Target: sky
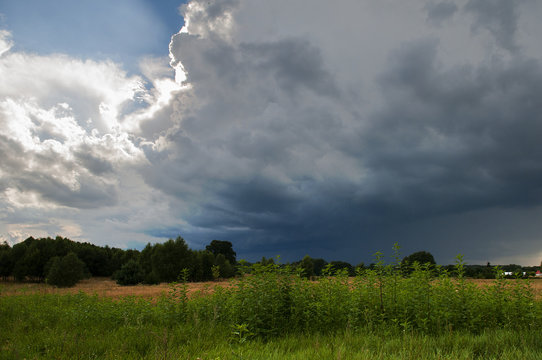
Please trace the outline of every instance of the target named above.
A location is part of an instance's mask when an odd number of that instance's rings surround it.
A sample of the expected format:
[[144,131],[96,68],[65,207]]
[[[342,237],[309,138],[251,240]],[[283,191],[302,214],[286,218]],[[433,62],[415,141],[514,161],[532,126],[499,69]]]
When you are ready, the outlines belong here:
[[0,0],[0,240],[13,244],[30,237],[60,236],[101,245],[140,249],[148,244],[182,236],[192,249],[201,249],[213,239],[231,241],[239,257],[251,261],[280,255],[283,262],[308,256],[368,264],[377,250],[389,254],[397,241],[404,256],[422,250],[431,252],[439,264],[451,264],[459,253],[470,263],[537,265],[542,259],[542,46],[542,3],[535,0],[367,0],[313,1],[291,0],[120,1]]

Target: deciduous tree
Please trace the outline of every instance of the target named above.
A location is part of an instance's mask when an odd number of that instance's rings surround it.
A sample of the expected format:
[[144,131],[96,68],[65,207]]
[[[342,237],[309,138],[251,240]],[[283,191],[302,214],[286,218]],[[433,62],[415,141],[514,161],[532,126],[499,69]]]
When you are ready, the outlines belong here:
[[140,264],[135,260],[131,259],[121,267],[121,269],[114,273],[113,278],[119,285],[135,285],[143,282],[145,274]]
[[51,262],[47,276],[47,283],[60,287],[71,287],[84,278],[88,272],[83,261],[81,261],[73,251],[62,257],[55,257],[51,258]]
[[233,246],[231,242],[227,241],[216,240],[212,240],[210,244],[206,246],[206,250],[210,251],[212,253],[216,256],[219,254],[223,254],[230,263],[232,265],[236,264],[236,253],[233,249]]

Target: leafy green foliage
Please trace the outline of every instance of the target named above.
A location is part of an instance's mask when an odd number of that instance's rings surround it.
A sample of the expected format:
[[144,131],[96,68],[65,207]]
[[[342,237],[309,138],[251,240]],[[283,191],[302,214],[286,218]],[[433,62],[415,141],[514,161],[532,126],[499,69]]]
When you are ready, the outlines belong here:
[[220,277],[220,267],[217,265],[213,265],[211,269],[212,271],[213,278],[215,281],[219,279]]
[[[5,279],[12,276],[18,281],[44,281],[53,263],[51,259],[58,257],[62,258],[70,252],[75,253],[79,259],[83,261],[91,276],[110,276],[114,274],[119,283],[132,284],[136,281],[151,284],[175,281],[183,269],[189,269],[189,281],[207,281],[213,279],[212,266],[218,266],[221,278],[228,278],[236,275],[235,265],[228,258],[235,260],[235,253],[230,242],[216,241],[212,242],[211,249],[217,253],[206,250],[190,250],[182,237],[153,245],[148,244],[141,252],[133,249],[125,250],[107,247],[101,247],[87,243],[78,243],[62,237],[36,239],[29,237],[28,239],[11,247],[7,243],[0,244],[0,277]],[[130,264],[129,268],[122,269],[126,264]],[[128,269],[134,273],[128,275]]]
[[78,282],[88,276],[88,271],[84,263],[79,259],[75,253],[71,252],[62,258],[58,257],[53,257],[50,261],[49,270],[47,276],[48,283],[59,287],[69,287],[73,286]]
[[105,247],[101,247],[87,243],[79,243],[59,236],[54,239],[48,238],[35,239],[31,237],[20,243],[14,245],[10,250],[6,243],[0,249],[0,265],[0,276],[6,277],[10,275],[14,276],[16,280],[21,281],[29,280],[39,282],[45,280],[47,273],[47,265],[53,257],[64,257],[70,252],[74,252],[80,260],[84,262],[88,270],[92,276],[110,276],[132,257],[137,257],[139,252],[131,250],[124,251],[120,249]]
[[[358,359],[362,360],[385,359],[449,359],[496,359],[505,360],[528,359],[541,359],[542,345],[539,332],[531,329],[515,329],[507,328],[489,329],[477,334],[466,331],[454,331],[437,334],[421,334],[411,330],[405,331],[391,327],[371,330],[366,328],[339,330],[322,334],[316,329],[306,332],[290,331],[280,336],[261,341],[247,323],[233,323],[227,326],[213,320],[190,318],[173,321],[166,311],[164,300],[148,301],[131,297],[116,300],[79,293],[74,295],[34,295],[0,296],[0,338],[2,359],[169,359],[265,359],[272,360],[295,359]],[[193,306],[208,306],[211,299],[192,299]]]
[[224,255],[225,259],[231,264],[234,265],[236,262],[236,253],[233,249],[233,246],[231,242],[227,241],[216,240],[212,240],[210,244],[206,246],[206,250],[210,252],[216,256],[220,254]]
[[11,247],[5,242],[0,245],[0,275],[3,279],[7,279],[12,273],[14,264]]
[[114,273],[113,278],[119,285],[135,285],[143,282],[145,275],[143,270],[140,264],[136,260],[131,259],[121,267],[121,269]]
[[312,258],[308,255],[305,255],[301,261],[300,264],[300,268],[301,268],[303,272],[303,276],[309,278],[315,275],[314,266],[314,262]]
[[169,240],[161,244],[156,244],[151,258],[153,271],[158,275],[161,281],[171,282],[176,280],[182,269],[190,267],[190,252],[186,243],[182,237],[179,237],[175,240]]
[[219,267],[220,277],[225,278],[229,278],[234,276],[236,271],[234,267],[226,258],[223,254],[220,254],[216,255],[214,264]]
[[408,272],[412,271],[414,264],[417,263],[420,265],[430,264],[428,265],[436,265],[435,259],[431,253],[424,251],[418,251],[407,256],[402,259],[401,266],[404,272]]
[[169,295],[150,301],[132,298],[115,301],[82,294],[65,296],[51,295],[0,296],[0,338],[6,358],[59,358],[68,357],[103,358],[189,358],[216,359],[254,358],[277,359],[291,358],[422,359],[538,359],[542,353],[542,345],[537,331],[542,325],[542,301],[536,298],[529,279],[505,280],[502,268],[496,268],[493,286],[478,287],[465,278],[467,268],[460,254],[452,270],[414,262],[411,274],[402,273],[399,247],[395,245],[391,262],[386,262],[383,253],[375,253],[375,264],[369,268],[357,267],[355,278],[348,277],[348,269],[335,270],[331,263],[322,268],[322,275],[315,282],[305,278],[298,267],[278,265],[278,261],[252,264],[242,262],[241,272],[246,275],[236,278],[231,286],[188,297],[188,282],[194,270],[183,268],[177,282],[172,283]]
[[350,263],[342,261],[332,261],[329,263],[335,271],[341,270],[345,270],[348,275],[351,276],[355,275],[355,271],[353,266]]
[[415,262],[417,262],[422,265],[428,263],[434,265],[436,264],[435,260],[432,254],[428,252],[424,251],[420,251],[409,255],[404,258],[403,261],[404,262],[410,265],[411,265]]
[[526,329],[542,326],[542,302],[535,299],[529,280],[518,280],[511,282],[498,278],[493,286],[480,288],[465,279],[465,265],[462,256],[458,256],[453,273],[429,263],[421,264],[415,261],[408,277],[402,272],[398,246],[395,246],[391,263],[385,263],[383,253],[377,253],[374,265],[368,269],[359,267],[355,278],[349,278],[347,268],[336,270],[329,263],[322,271],[323,275],[316,282],[308,280],[299,269],[272,263],[257,263],[244,271],[251,275],[238,278],[233,287],[218,291],[194,302],[189,302],[187,319],[192,318],[226,326],[245,324],[255,336],[267,338],[286,333],[325,333],[353,329],[392,329],[396,331],[435,334],[459,331],[475,333],[504,327],[516,329]]

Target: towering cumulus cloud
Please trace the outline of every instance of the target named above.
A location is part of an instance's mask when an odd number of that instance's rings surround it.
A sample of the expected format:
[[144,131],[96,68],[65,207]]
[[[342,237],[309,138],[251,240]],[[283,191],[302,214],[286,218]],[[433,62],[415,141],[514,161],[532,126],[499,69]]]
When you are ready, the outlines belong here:
[[[118,228],[118,219],[130,219],[152,203],[147,203],[149,191],[139,177],[138,168],[148,163],[143,150],[144,139],[139,137],[139,123],[158,116],[159,110],[167,103],[172,91],[179,88],[172,79],[154,79],[149,91],[144,78],[127,75],[117,63],[75,59],[62,54],[44,55],[10,51],[10,34],[4,30],[0,43],[4,49],[0,58],[0,75],[2,82],[0,94],[0,175],[2,238],[14,242],[31,235],[40,236],[60,234],[74,238],[123,245],[138,236],[130,233],[141,229],[130,229],[129,224],[119,224],[124,228],[113,239],[106,235],[110,226]],[[152,59],[147,59],[147,68],[153,63]]]
[[542,213],[542,147],[539,140],[542,129],[542,47],[540,43],[542,5],[533,1],[353,1],[252,0],[192,1],[182,7],[185,26],[170,39],[170,71],[157,58],[141,61],[142,76],[127,76],[119,64],[76,60],[61,55],[42,57],[9,51],[9,37],[3,33],[0,73],[7,83],[0,91],[0,135],[3,201],[6,223],[14,229],[30,215],[54,214],[57,223],[80,228],[80,236],[94,239],[109,232],[125,243],[182,235],[196,248],[216,238],[232,241],[241,256],[281,255],[289,261],[307,254],[356,262],[369,259],[372,252],[389,249],[396,240],[407,250],[430,250],[440,262],[448,262],[461,251],[472,261],[539,262],[542,227],[537,220]]

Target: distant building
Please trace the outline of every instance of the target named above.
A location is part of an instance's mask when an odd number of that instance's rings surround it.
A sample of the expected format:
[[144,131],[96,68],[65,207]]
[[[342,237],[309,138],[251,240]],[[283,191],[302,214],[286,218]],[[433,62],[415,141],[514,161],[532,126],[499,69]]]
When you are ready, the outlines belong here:
[[538,269],[535,275],[537,277],[542,277],[542,272],[539,270]]
[[[515,274],[514,272],[506,271],[504,272],[504,276],[514,276]],[[542,274],[540,274],[540,272],[539,270],[536,276],[542,276]],[[526,272],[522,272],[522,275],[525,276],[526,274]],[[516,273],[519,274],[519,273],[520,272]],[[539,273],[540,275],[538,275]]]

